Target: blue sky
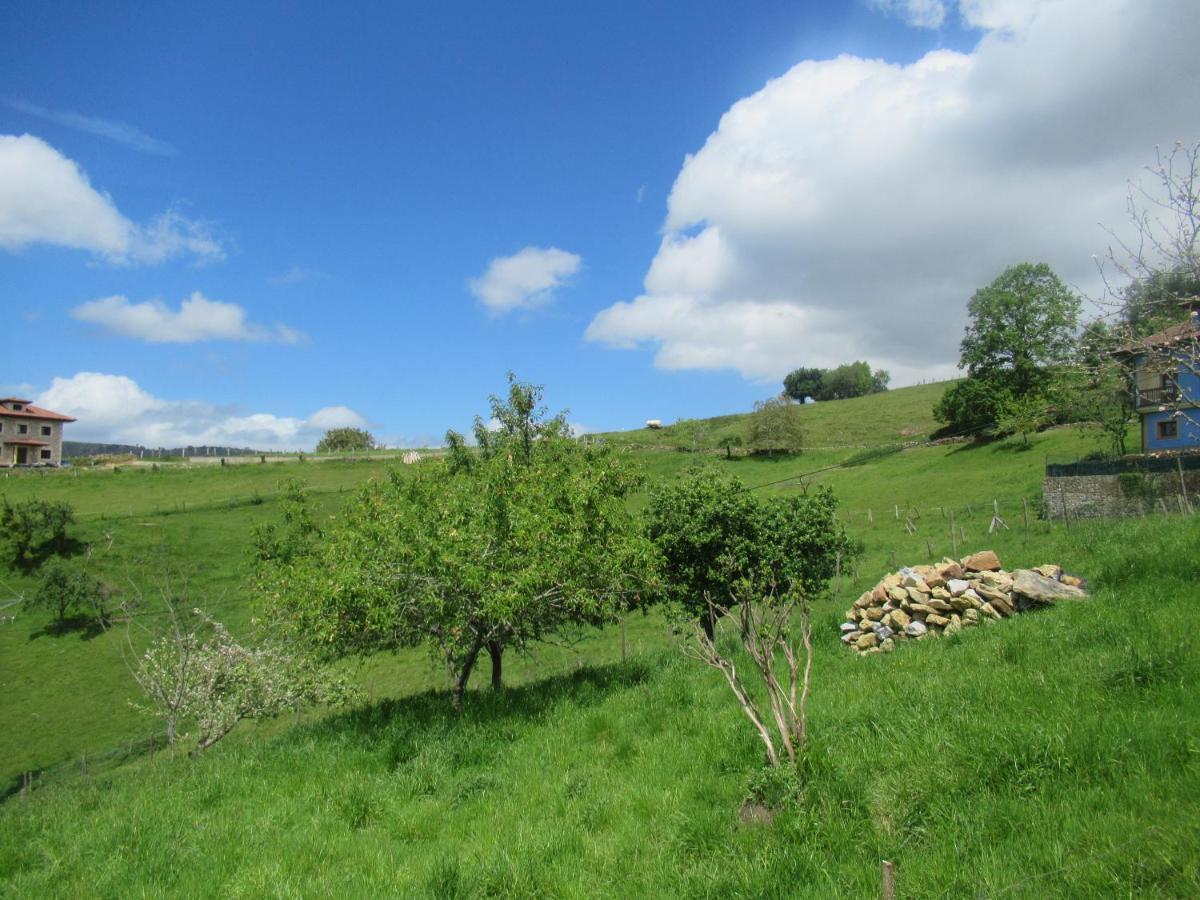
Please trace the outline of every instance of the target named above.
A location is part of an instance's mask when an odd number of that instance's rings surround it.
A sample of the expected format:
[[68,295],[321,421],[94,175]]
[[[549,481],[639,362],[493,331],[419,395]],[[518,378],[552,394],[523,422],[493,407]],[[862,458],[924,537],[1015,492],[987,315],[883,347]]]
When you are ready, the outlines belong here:
[[866,0],[833,3],[482,3],[175,5],[29,4],[6,9],[0,40],[0,293],[8,332],[0,385],[79,416],[73,436],[162,444],[203,442],[306,447],[329,424],[363,424],[390,442],[418,443],[467,425],[510,370],[547,386],[547,400],[585,428],[605,429],[741,410],[774,391],[791,367],[867,358],[903,383],[951,374],[969,292],[1017,260],[1044,258],[1085,291],[1096,288],[1091,256],[1106,246],[1099,222],[1121,227],[1125,182],[1152,160],[1154,144],[1197,139],[1191,52],[1200,34],[1186,2],[1105,0]]

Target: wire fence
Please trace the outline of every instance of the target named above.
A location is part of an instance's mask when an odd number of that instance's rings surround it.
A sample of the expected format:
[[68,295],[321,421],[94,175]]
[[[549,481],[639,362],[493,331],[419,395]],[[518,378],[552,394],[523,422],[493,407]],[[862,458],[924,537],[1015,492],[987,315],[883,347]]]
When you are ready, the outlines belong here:
[[73,782],[111,771],[135,759],[167,746],[167,734],[163,732],[126,741],[120,745],[96,752],[83,752],[78,756],[47,766],[29,768],[0,782],[0,803],[19,797],[24,797],[36,790],[52,785]]

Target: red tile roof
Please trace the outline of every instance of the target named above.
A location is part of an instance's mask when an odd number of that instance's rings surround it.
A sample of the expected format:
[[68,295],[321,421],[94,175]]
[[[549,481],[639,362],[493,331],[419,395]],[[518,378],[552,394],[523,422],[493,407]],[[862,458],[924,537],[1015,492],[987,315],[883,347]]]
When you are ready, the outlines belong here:
[[[60,413],[47,410],[34,406],[23,400],[16,398],[2,398],[0,402],[0,416],[22,417],[67,422],[78,421],[74,418]],[[23,409],[19,411],[11,409],[4,404],[11,403],[23,404]]]

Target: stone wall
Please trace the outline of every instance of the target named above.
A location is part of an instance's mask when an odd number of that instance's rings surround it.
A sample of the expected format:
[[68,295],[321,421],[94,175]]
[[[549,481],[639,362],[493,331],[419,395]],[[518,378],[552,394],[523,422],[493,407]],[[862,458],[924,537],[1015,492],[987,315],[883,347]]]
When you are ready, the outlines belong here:
[[[1063,520],[1064,507],[1071,518],[1125,517],[1161,512],[1179,512],[1182,495],[1179,472],[1135,472],[1118,474],[1047,476],[1043,483],[1043,514],[1049,520]],[[1193,508],[1200,506],[1200,471],[1192,470],[1183,473],[1188,500]]]

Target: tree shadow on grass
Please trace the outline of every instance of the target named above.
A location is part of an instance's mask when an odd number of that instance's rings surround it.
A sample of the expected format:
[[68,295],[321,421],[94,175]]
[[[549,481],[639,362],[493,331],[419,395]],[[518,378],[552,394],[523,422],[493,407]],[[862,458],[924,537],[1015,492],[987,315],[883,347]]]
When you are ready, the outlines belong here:
[[37,548],[31,552],[30,557],[14,559],[10,562],[13,568],[24,575],[35,575],[41,567],[55,557],[69,558],[82,554],[87,548],[87,544],[74,537],[69,536],[50,544]]
[[593,703],[612,693],[645,683],[652,678],[656,668],[652,659],[593,666],[496,691],[486,687],[469,690],[456,709],[449,690],[429,690],[412,696],[385,700],[339,714],[332,715],[311,726],[315,734],[342,735],[350,733],[367,742],[391,740],[401,725],[406,731],[426,734],[443,732],[455,727],[493,725],[508,721],[537,719],[556,707],[568,703],[582,706]]
[[993,446],[996,442],[996,438],[978,437],[973,440],[962,444],[949,451],[948,456],[966,452],[970,452]]
[[77,615],[49,622],[40,629],[31,632],[28,637],[29,642],[44,637],[63,637],[73,634],[77,634],[81,640],[91,640],[104,633],[105,627],[92,616]]

